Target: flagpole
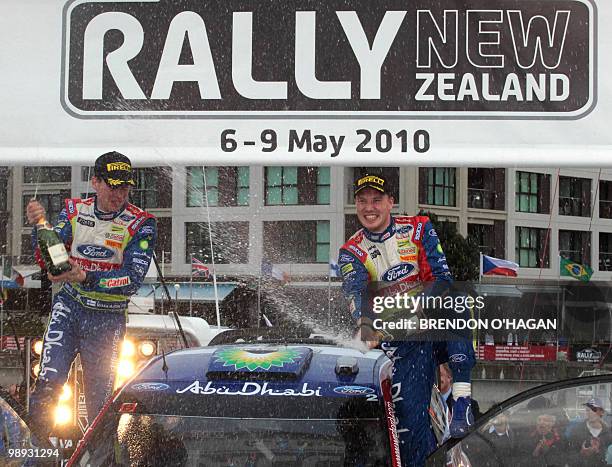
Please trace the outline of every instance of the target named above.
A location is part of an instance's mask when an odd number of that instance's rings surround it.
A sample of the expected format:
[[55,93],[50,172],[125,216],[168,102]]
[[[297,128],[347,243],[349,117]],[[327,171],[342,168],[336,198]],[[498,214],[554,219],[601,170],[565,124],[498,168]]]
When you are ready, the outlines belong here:
[[483,256],[482,252],[479,252],[479,283],[480,285],[483,273]]
[[327,324],[329,328],[331,325],[331,269],[329,265],[328,266],[328,319]]
[[261,283],[262,277],[261,268],[260,271],[258,281],[257,303],[257,327],[259,327],[259,323],[261,314]]
[[191,263],[190,276],[190,293],[189,308],[189,312],[190,316],[193,316],[192,312],[193,296],[193,256],[191,253],[190,258]]
[[[164,264],[165,266],[165,252],[166,251],[162,250],[162,261],[161,265],[162,277],[165,277]],[[161,313],[163,316],[164,312],[164,295],[162,292],[161,297]],[[155,294],[156,288],[154,288],[154,302],[155,300]]]
[[211,259],[213,278],[213,285],[215,298],[216,318],[218,327],[221,327],[220,319],[219,300],[218,296],[217,283],[214,255],[211,224],[210,217],[210,210],[207,191],[207,184],[206,180],[205,167],[203,167],[203,173],[204,191],[206,207],[209,238],[210,249],[211,253]]
[[1,257],[0,292],[0,347],[0,351],[3,350],[4,334],[4,286],[3,288],[4,280],[5,258],[4,254]]

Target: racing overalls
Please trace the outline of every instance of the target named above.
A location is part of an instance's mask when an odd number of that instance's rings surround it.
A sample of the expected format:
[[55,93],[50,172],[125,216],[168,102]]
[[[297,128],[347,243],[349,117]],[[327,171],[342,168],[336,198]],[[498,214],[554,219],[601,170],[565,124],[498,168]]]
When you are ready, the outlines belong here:
[[[120,348],[125,334],[127,305],[131,295],[137,292],[148,270],[157,237],[155,217],[143,210],[128,203],[117,213],[104,213],[98,210],[95,196],[87,199],[67,199],[54,228],[66,246],[71,258],[75,260],[87,274],[84,283],[64,283],[54,297],[50,317],[44,337],[39,373],[31,399],[30,415],[46,429],[51,427],[52,404],[56,403],[67,377],[72,362],[79,351],[82,363],[88,418],[90,424],[112,392]],[[38,262],[44,267],[36,242],[36,232],[34,228],[32,237]]]
[[[363,317],[374,318],[368,298],[368,284],[372,282],[382,283],[415,282],[439,284],[452,282],[452,276],[436,233],[428,217],[422,216],[394,216],[385,231],[377,234],[361,228],[341,247],[338,261],[343,278],[343,291],[349,300],[351,312],[356,319]],[[380,345],[393,360],[393,390],[402,462],[404,466],[422,466],[426,457],[436,448],[436,441],[431,428],[428,410],[437,367],[441,363],[448,361],[453,373],[454,382],[470,382],[470,374],[475,362],[473,347],[470,338],[462,338],[457,340],[436,342],[411,340],[384,342]]]

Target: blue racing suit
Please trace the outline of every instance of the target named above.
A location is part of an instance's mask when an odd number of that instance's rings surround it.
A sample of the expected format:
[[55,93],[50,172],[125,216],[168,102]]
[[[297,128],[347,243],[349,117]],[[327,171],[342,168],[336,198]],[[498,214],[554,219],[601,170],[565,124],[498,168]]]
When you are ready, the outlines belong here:
[[[116,213],[104,213],[98,210],[95,196],[87,199],[67,199],[54,228],[66,246],[70,256],[87,272],[84,283],[64,283],[53,299],[51,314],[44,337],[40,369],[31,399],[30,412],[32,418],[48,431],[52,425],[50,412],[57,400],[76,354],[80,353],[83,371],[88,419],[90,424],[112,392],[120,351],[126,328],[126,314],[129,297],[138,291],[150,265],[157,237],[155,217],[145,211],[128,203]],[[34,228],[32,240],[36,248],[36,232]],[[41,266],[40,251],[36,249],[36,256]]]
[[[452,276],[436,233],[428,217],[422,216],[397,216],[391,218],[390,224],[385,231],[377,234],[361,228],[341,248],[339,254],[339,264],[343,278],[343,291],[349,300],[351,313],[356,320],[362,317],[374,318],[369,297],[368,283],[377,282],[379,286],[383,282],[422,284],[427,282],[434,286],[443,286],[452,282]],[[440,363],[449,362],[455,382],[470,382],[471,372],[475,362],[473,347],[470,338],[436,342],[411,340],[384,342],[380,345],[393,360],[393,392],[403,466],[422,466],[426,457],[436,448],[436,441],[430,424],[429,405],[437,367]]]

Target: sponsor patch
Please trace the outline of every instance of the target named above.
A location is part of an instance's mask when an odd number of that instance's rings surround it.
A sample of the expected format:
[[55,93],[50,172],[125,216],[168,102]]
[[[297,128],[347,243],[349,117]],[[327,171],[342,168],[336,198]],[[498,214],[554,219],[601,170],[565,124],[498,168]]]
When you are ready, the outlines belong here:
[[344,275],[354,270],[353,265],[349,263],[341,267],[341,271],[343,275]]
[[400,255],[400,260],[403,262],[416,262],[418,258],[418,256],[416,255]]
[[130,284],[131,282],[129,276],[125,276],[121,277],[108,279],[100,279],[100,288],[111,288],[122,287]]
[[140,240],[139,245],[140,249],[142,250],[146,250],[149,248],[149,244],[148,240],[142,239],[144,240]]
[[372,394],[376,391],[372,388],[361,386],[348,386],[340,386],[333,389],[334,393],[343,395],[352,396],[362,396]]
[[354,262],[355,258],[351,256],[346,254],[341,254],[339,257],[339,262]]
[[111,240],[122,242],[124,238],[124,233],[118,234],[120,233],[116,233],[108,232],[105,234],[105,238]]
[[449,361],[455,363],[459,363],[463,362],[467,360],[467,356],[464,354],[454,354],[449,357]]
[[423,223],[419,222],[417,226],[416,231],[414,237],[415,240],[420,240],[421,232],[423,227]]
[[413,229],[413,225],[408,225],[400,227],[396,231],[396,238],[399,239],[405,239],[410,237]]
[[436,248],[437,252],[441,254],[443,254],[443,251],[442,247],[440,243],[439,242]]
[[136,264],[141,264],[139,265],[147,266],[149,264],[148,261],[143,260],[138,258],[132,258],[132,262]]
[[389,282],[393,282],[401,279],[408,276],[415,270],[415,266],[412,264],[400,264],[391,268],[384,272],[382,276],[382,280]]
[[437,233],[434,228],[430,229],[429,234],[429,235],[433,237],[437,237]]
[[78,223],[87,227],[93,227],[95,226],[95,222],[93,220],[87,219],[82,218],[84,217],[79,216],[77,219],[77,223]]
[[391,236],[391,232],[387,232],[381,237],[381,241],[383,241],[387,239]]
[[348,248],[361,258],[363,258],[365,254],[365,252],[358,247],[354,245],[349,245]]
[[68,207],[68,211],[70,214],[74,214],[75,210],[75,208],[74,204],[72,200],[68,200],[67,207]]
[[170,388],[170,386],[164,383],[158,382],[148,382],[144,383],[138,383],[131,386],[131,389],[138,391],[164,391]]
[[104,243],[106,247],[107,246],[120,249],[122,246],[122,242],[107,239]]
[[399,244],[398,243],[399,248],[398,249],[398,253],[401,255],[413,255],[417,254],[417,251],[416,246],[403,246],[405,245],[399,246]]
[[61,222],[56,225],[56,229],[60,229],[60,230],[64,228],[66,226],[66,222],[62,222],[64,221]]
[[145,226],[139,231],[144,235],[152,235],[154,231],[153,227],[151,226]]
[[83,256],[87,258],[94,259],[108,259],[114,256],[115,252],[109,249],[102,246],[97,245],[85,244],[77,247],[77,251]]
[[368,252],[372,259],[374,259],[379,256],[382,255],[376,246],[371,246],[368,248]]
[[120,232],[125,232],[125,227],[121,225],[113,224],[111,226],[111,231],[113,232],[122,233]]
[[275,389],[269,388],[269,383],[246,382],[241,385],[232,385],[235,387],[227,387],[227,385],[218,386],[212,381],[208,381],[206,385],[202,386],[198,380],[181,389],[176,389],[176,393],[181,394],[187,392],[204,395],[216,394],[226,396],[287,396],[294,397],[298,396],[305,397],[321,397],[320,386],[315,389],[310,387],[308,382],[294,388],[285,388]]
[[120,219],[127,222],[131,221],[131,220],[135,219],[135,216],[127,214],[123,214],[119,216],[119,220]]

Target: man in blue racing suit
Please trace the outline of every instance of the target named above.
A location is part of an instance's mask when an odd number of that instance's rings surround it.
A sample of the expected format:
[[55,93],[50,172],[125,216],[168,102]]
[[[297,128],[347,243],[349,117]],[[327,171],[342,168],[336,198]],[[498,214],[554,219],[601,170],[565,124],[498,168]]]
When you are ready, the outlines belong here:
[[[83,370],[88,419],[91,423],[112,392],[118,359],[126,328],[126,313],[129,297],[138,290],[148,270],[157,238],[156,221],[152,215],[128,202],[130,187],[135,185],[130,159],[117,152],[109,152],[96,159],[91,183],[97,194],[89,199],[67,199],[54,228],[66,246],[72,269],[57,276],[48,275],[51,281],[64,284],[54,297],[49,321],[44,337],[40,369],[31,399],[30,412],[32,418],[46,433],[52,429],[52,412],[76,354],[80,353]],[[33,225],[46,214],[39,201],[31,200],[27,207],[28,222]],[[38,262],[44,267],[36,242],[36,229],[33,229],[33,240]]]
[[[355,181],[355,201],[358,219],[364,228],[355,233],[339,250],[339,264],[343,278],[343,289],[350,302],[351,312],[359,324],[362,337],[372,348],[384,336],[372,326],[378,316],[373,313],[369,295],[379,293],[370,291],[373,285],[393,290],[393,286],[383,283],[404,284],[406,288],[430,285],[442,289],[453,281],[436,232],[427,216],[390,216],[394,201],[390,195],[387,181],[383,176],[365,175]],[[451,436],[459,438],[466,435],[473,420],[470,409],[471,393],[471,370],[475,363],[472,342],[466,337],[444,342],[410,340],[383,342],[381,346],[393,360],[393,381],[402,466],[422,466],[426,457],[436,448],[436,441],[430,424],[429,407],[436,369],[439,364],[449,361],[454,380],[453,387],[454,406],[450,427]]]

